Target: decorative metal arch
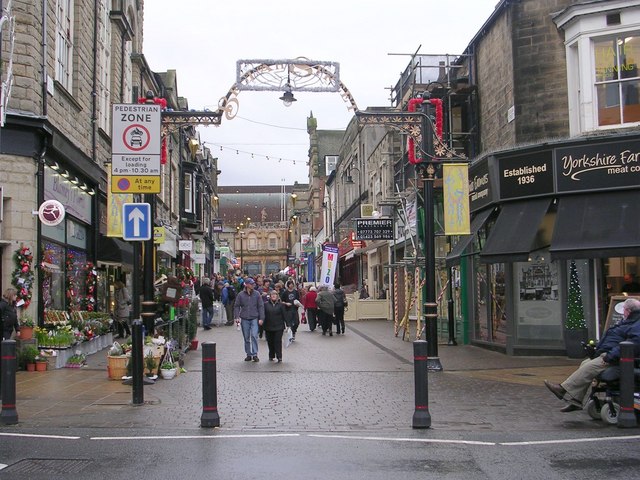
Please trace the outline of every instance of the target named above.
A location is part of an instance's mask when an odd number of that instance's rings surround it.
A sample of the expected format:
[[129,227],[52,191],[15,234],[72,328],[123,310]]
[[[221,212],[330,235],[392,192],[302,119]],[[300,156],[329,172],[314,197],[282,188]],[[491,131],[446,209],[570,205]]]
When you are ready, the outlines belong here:
[[239,107],[238,94],[243,90],[256,91],[285,91],[288,87],[291,91],[306,92],[339,92],[343,100],[349,104],[348,109],[357,112],[358,108],[353,97],[350,92],[340,80],[339,72],[340,68],[338,62],[308,60],[302,56],[295,59],[275,60],[238,60],[236,70],[236,82],[225,96],[218,101],[218,112],[228,120],[232,120],[237,114]]

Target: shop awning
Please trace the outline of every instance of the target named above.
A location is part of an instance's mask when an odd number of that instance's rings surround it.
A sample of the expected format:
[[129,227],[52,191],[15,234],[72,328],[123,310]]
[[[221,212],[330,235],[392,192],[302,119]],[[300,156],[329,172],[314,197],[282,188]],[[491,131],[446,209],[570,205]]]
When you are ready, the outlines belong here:
[[503,205],[500,213],[488,237],[485,245],[480,254],[481,261],[489,263],[527,261],[533,248],[536,237],[543,218],[548,210],[551,200],[544,198],[510,203]]
[[470,234],[460,236],[458,242],[453,247],[451,251],[446,258],[446,264],[448,268],[459,263],[460,259],[467,248],[472,242],[478,231],[485,223],[493,211],[493,208],[489,208],[480,212],[473,217],[470,227]]
[[133,265],[133,261],[134,257],[132,244],[115,237],[108,237],[100,235],[98,239],[98,244],[97,261],[108,263]]
[[568,196],[560,198],[556,223],[550,249],[551,259],[596,258],[631,256],[640,256],[640,223],[638,213],[638,205],[640,205],[640,191],[623,191],[596,194]]

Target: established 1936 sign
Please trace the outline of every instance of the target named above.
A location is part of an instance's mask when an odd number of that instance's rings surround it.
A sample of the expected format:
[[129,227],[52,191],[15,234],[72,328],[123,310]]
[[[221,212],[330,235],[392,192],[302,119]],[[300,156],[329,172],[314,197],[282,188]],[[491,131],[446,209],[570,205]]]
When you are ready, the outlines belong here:
[[356,238],[359,240],[394,240],[394,226],[393,219],[379,218],[381,219],[365,218],[358,218],[356,221]]

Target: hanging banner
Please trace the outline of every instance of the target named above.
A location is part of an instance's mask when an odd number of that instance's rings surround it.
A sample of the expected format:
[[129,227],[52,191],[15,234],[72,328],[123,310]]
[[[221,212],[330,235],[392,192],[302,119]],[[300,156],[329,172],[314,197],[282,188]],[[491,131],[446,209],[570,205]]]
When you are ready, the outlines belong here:
[[443,192],[444,214],[444,223],[445,235],[465,235],[470,234],[469,190],[468,175],[468,164],[443,164]]
[[325,244],[323,247],[323,252],[321,272],[320,285],[332,286],[334,283],[336,270],[338,266],[338,246],[335,244]]
[[[111,193],[111,188],[107,188],[107,237],[123,237],[123,221],[122,212],[124,203],[133,203],[134,199],[132,194],[117,194]],[[111,180],[111,172],[107,171],[108,183],[110,186]]]

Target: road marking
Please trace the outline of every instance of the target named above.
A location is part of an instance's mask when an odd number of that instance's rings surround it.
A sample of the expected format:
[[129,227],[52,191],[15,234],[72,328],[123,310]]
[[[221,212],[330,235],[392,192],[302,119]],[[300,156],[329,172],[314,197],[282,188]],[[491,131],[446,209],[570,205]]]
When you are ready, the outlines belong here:
[[622,440],[631,440],[640,439],[640,435],[635,435],[631,436],[627,436],[607,437],[595,438],[573,439],[548,440],[540,441],[507,442],[500,442],[499,445],[512,446],[535,445],[557,444],[578,443],[597,442],[601,441]]
[[484,442],[478,441],[458,440],[436,439],[403,438],[381,437],[349,436],[350,435],[333,435],[309,434],[310,437],[327,438],[354,439],[365,440],[384,441],[407,442],[430,443],[459,444],[493,446],[498,445],[494,442]]
[[8,466],[7,464],[0,464],[0,470],[2,470]]
[[53,435],[31,434],[9,433],[0,433],[0,436],[28,437],[35,438],[63,439],[72,440],[77,440],[82,437],[76,436],[65,436]]
[[231,438],[263,438],[286,437],[299,437],[301,434],[223,434],[221,435],[177,435],[173,436],[169,435],[163,436],[135,436],[125,437],[121,436],[115,437],[90,437],[90,440],[148,440],[171,439],[208,439]]

